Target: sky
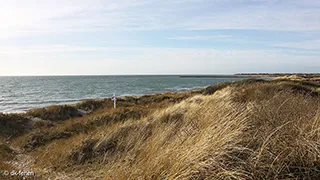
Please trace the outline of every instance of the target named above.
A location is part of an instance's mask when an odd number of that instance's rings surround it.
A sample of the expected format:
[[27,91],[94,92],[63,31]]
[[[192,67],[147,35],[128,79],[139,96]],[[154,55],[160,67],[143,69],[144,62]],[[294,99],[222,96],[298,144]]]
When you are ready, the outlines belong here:
[[40,0],[0,0],[0,75],[4,76],[17,75],[115,75],[148,74],[222,74],[245,73],[320,73],[320,0],[314,0],[167,0]]

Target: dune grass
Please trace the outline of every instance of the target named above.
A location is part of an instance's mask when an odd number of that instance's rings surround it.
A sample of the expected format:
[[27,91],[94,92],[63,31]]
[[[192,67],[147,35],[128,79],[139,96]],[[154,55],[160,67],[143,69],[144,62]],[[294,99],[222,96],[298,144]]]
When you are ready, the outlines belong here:
[[170,93],[120,98],[118,110],[112,109],[112,104],[108,100],[90,101],[75,106],[91,113],[82,117],[71,117],[63,121],[59,121],[52,127],[25,134],[15,139],[15,146],[25,146],[26,142],[41,142],[32,146],[31,151],[25,153],[36,159],[37,163],[31,165],[42,178],[56,178],[53,172],[64,173],[63,179],[87,178],[108,179],[315,179],[320,176],[320,97],[318,91],[319,85],[309,82],[282,80],[270,81],[256,80],[248,80],[239,82],[218,84],[198,91],[181,93]]
[[10,164],[4,162],[10,160],[14,158],[16,154],[12,149],[5,144],[4,143],[0,143],[0,160],[1,158],[0,165],[0,178],[4,178],[3,175],[4,171],[6,171],[10,172],[14,169],[13,168]]

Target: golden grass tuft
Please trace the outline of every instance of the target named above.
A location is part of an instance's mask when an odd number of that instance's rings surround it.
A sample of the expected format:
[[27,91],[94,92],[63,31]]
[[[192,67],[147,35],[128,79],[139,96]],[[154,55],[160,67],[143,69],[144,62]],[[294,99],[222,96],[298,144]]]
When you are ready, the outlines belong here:
[[1,142],[0,147],[0,160],[1,158],[0,165],[0,178],[3,177],[3,172],[6,171],[11,172],[13,168],[10,164],[5,161],[7,161],[12,160],[15,156],[16,154],[17,153],[5,144],[2,144]]
[[160,111],[156,112],[146,119],[138,122],[134,121],[128,122],[123,125],[116,126],[103,136],[97,139],[87,139],[79,147],[74,149],[70,157],[76,163],[104,163],[108,165],[105,171],[107,178],[114,179],[150,179],[155,177],[178,178],[183,178],[226,177],[230,176],[229,170],[222,168],[225,155],[236,150],[232,148],[240,141],[236,138],[245,127],[246,113],[240,113],[230,114],[235,108],[244,110],[245,106],[240,107],[236,105],[229,100],[227,101],[219,96],[206,97],[199,95]]

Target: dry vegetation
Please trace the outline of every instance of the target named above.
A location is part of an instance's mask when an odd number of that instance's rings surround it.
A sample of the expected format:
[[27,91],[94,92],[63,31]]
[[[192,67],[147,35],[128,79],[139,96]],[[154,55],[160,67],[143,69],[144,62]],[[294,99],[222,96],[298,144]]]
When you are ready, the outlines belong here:
[[310,81],[320,83],[320,74],[296,74],[294,75],[278,75],[274,78],[277,79],[293,80],[298,81]]
[[[72,106],[57,106],[29,111],[25,116],[17,115],[33,122],[32,130],[22,131],[13,138],[11,144],[12,148],[18,149],[36,161],[30,161],[27,166],[36,171],[40,179],[54,178],[63,179],[202,179],[315,179],[320,177],[320,87],[317,83],[302,81],[280,80],[267,81],[259,80],[247,80],[238,82],[217,84],[201,90],[181,93],[168,93],[135,97],[125,97],[119,100],[117,110],[112,109],[112,102],[108,99],[96,101],[91,100]],[[12,158],[16,153],[7,146],[1,144],[0,155]],[[2,114],[0,121],[7,121]],[[1,137],[8,137],[10,133],[5,133]],[[42,118],[35,122],[34,117]]]

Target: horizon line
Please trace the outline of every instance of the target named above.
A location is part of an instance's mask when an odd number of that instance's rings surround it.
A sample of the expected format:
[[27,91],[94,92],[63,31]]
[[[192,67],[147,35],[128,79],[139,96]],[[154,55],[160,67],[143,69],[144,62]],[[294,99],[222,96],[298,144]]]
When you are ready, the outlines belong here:
[[242,72],[240,73],[210,73],[200,74],[192,73],[188,74],[184,73],[178,74],[59,74],[47,75],[43,74],[37,75],[0,75],[0,77],[48,77],[71,76],[186,76],[184,75],[190,76],[188,75],[197,76],[201,76],[220,75],[248,75],[253,74],[251,75],[260,74],[271,74],[269,75],[276,74],[320,74],[319,72]]

